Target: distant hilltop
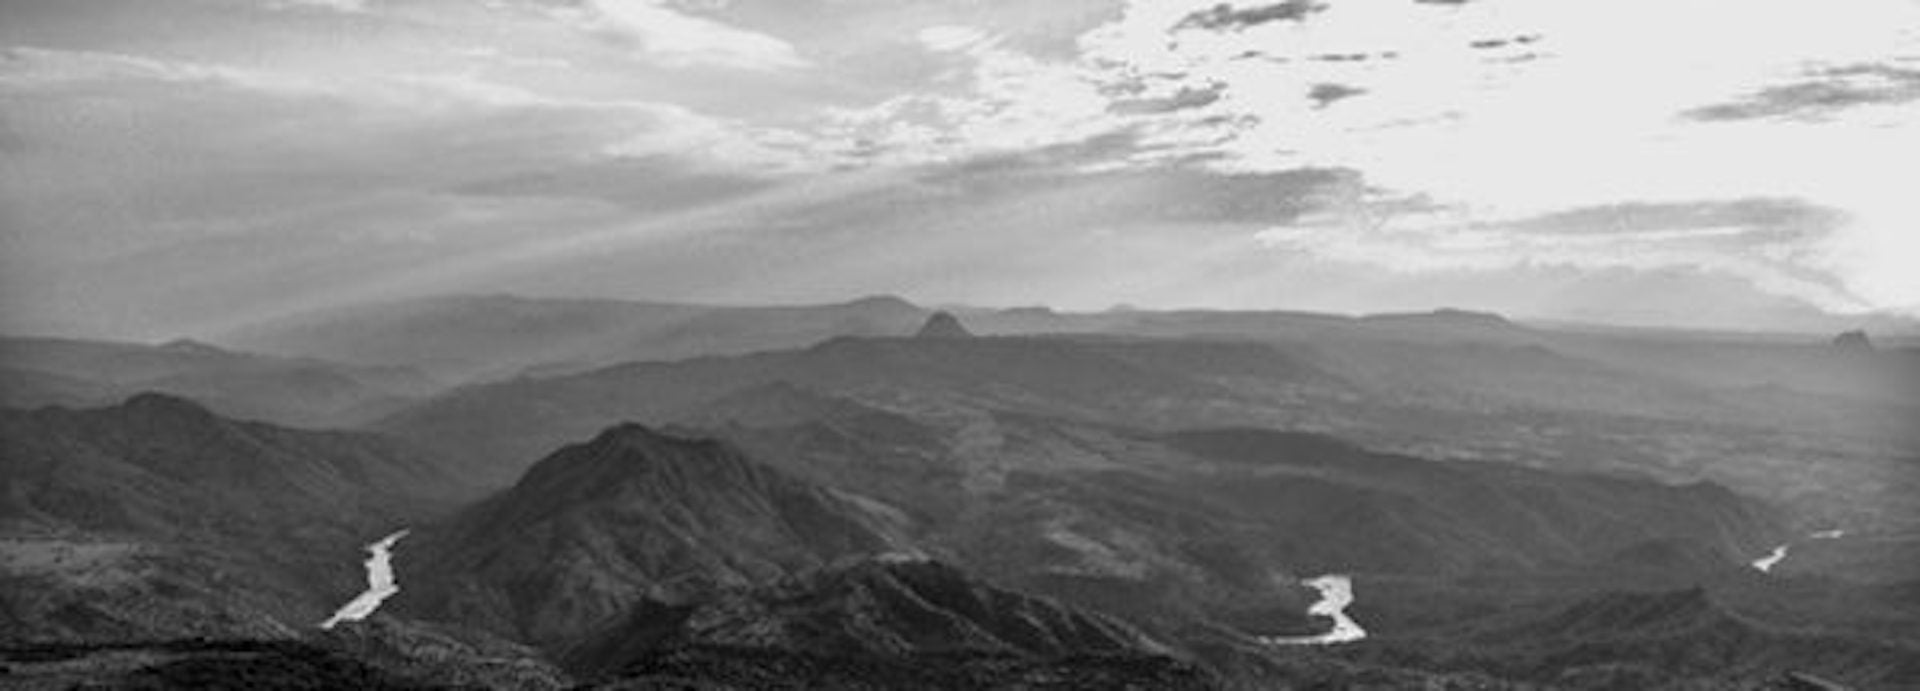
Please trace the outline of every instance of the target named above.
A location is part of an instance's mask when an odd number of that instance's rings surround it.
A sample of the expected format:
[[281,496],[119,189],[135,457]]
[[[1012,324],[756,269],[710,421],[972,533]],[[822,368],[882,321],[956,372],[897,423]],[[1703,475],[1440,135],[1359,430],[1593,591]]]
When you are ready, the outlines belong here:
[[951,313],[944,311],[937,311],[931,315],[917,332],[914,337],[925,339],[943,339],[970,338],[974,335]]
[[1834,347],[1847,352],[1871,352],[1876,349],[1865,331],[1856,329],[1844,332],[1836,336],[1831,342]]

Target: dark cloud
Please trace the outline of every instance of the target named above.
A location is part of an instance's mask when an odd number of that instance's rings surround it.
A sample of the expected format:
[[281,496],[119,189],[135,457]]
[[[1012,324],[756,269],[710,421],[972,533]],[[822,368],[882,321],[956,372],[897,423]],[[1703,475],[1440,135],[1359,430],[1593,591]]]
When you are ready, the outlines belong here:
[[1857,106],[1906,103],[1920,99],[1920,70],[1881,64],[1865,64],[1826,69],[1814,73],[1810,79],[1796,83],[1765,88],[1738,100],[1696,108],[1684,113],[1691,119],[1706,121],[1731,121],[1780,118],[1815,118]]
[[1224,84],[1214,83],[1202,88],[1184,87],[1171,96],[1152,98],[1124,98],[1110,102],[1109,111],[1114,113],[1131,115],[1164,113],[1201,107],[1212,104],[1218,100],[1224,90]]
[[1469,42],[1469,47],[1474,49],[1485,50],[1514,46],[1528,45],[1538,42],[1542,37],[1536,34],[1521,35],[1474,40]]
[[1312,0],[1287,0],[1277,4],[1246,8],[1239,8],[1223,3],[1189,15],[1176,25],[1175,29],[1196,28],[1212,30],[1236,30],[1251,26],[1278,21],[1302,22],[1310,15],[1326,10],[1328,5]]
[[1316,108],[1324,108],[1338,101],[1366,93],[1364,89],[1336,83],[1320,83],[1314,85],[1309,91],[1308,95],[1315,103]]
[[1377,58],[1386,58],[1397,57],[1397,55],[1389,53],[1376,54],[1360,53],[1329,53],[1312,56],[1308,59],[1321,62],[1362,62]]

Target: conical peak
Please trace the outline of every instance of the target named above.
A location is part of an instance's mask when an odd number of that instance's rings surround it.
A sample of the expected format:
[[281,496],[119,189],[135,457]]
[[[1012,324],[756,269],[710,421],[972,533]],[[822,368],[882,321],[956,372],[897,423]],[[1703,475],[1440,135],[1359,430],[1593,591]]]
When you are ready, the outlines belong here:
[[974,335],[964,327],[956,317],[946,311],[939,311],[931,315],[916,334],[916,338],[937,339],[969,338]]

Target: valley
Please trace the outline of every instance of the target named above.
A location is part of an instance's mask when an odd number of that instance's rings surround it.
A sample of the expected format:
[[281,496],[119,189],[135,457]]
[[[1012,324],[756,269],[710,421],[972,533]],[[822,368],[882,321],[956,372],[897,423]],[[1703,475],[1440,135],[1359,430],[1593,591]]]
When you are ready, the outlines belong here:
[[0,0],[0,691],[1920,691],[1920,146],[1920,0],[1384,0]]
[[[515,319],[536,319],[567,352],[487,338],[491,300],[428,319],[433,305],[407,306],[416,328],[344,327],[341,313],[306,328],[357,334],[322,350],[227,358],[340,358],[338,367],[421,371],[461,383],[417,389],[351,428],[311,429],[312,418],[239,419],[175,393],[35,404],[0,414],[5,457],[5,664],[44,689],[83,681],[115,689],[224,675],[312,675],[380,688],[1146,688],[1779,689],[1804,675],[1863,690],[1920,686],[1919,509],[1912,431],[1894,422],[1920,400],[1885,384],[1920,362],[1909,349],[1827,363],[1813,346],[1631,341],[1523,326],[1489,315],[1443,313],[1355,319],[1294,314],[939,312],[885,299],[769,312],[591,305],[512,303]],[[1832,370],[1829,380],[1758,383],[1767,362]],[[455,341],[509,369],[454,366],[426,354]],[[1721,347],[1742,363],[1692,368],[1672,364]],[[34,362],[66,361],[40,344]]]

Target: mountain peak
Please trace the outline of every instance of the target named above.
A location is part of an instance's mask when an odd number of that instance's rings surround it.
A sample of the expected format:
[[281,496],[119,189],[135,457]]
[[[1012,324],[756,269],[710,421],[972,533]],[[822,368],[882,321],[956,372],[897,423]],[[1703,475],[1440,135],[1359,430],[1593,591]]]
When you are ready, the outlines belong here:
[[888,294],[877,294],[860,297],[845,303],[850,306],[872,308],[905,308],[912,309],[916,308],[913,303],[900,296]]
[[1857,329],[1844,332],[1836,336],[1832,341],[1832,345],[1837,349],[1848,352],[1872,352],[1875,348],[1866,331]]
[[1448,326],[1488,328],[1504,328],[1514,326],[1512,322],[1498,313],[1454,308],[1440,308],[1425,312],[1404,312],[1364,315],[1361,321],[1411,323],[1419,323]]
[[178,338],[161,344],[159,348],[163,350],[180,353],[215,355],[229,353],[225,349],[203,342],[188,338]]
[[916,338],[929,339],[943,339],[970,338],[974,335],[964,327],[957,318],[950,313],[943,311],[939,311],[929,316],[927,320],[915,335]]
[[120,407],[124,411],[143,416],[167,416],[174,419],[205,419],[210,420],[216,417],[212,412],[200,404],[189,399],[169,394],[148,391],[133,395],[124,401]]
[[625,449],[646,452],[668,449],[691,449],[703,446],[718,446],[719,442],[713,439],[679,434],[672,431],[650,427],[636,422],[622,422],[604,429],[583,446],[605,450]]
[[[576,638],[645,598],[680,603],[717,589],[765,582],[850,555],[890,548],[890,538],[871,525],[866,511],[829,491],[754,460],[726,442],[695,436],[683,437],[631,423],[610,427],[587,442],[562,448],[535,464],[516,485],[455,519],[441,534],[420,537],[402,557],[403,581],[418,585],[402,590],[400,603],[544,645]],[[507,603],[507,613],[488,614],[483,603]]]

